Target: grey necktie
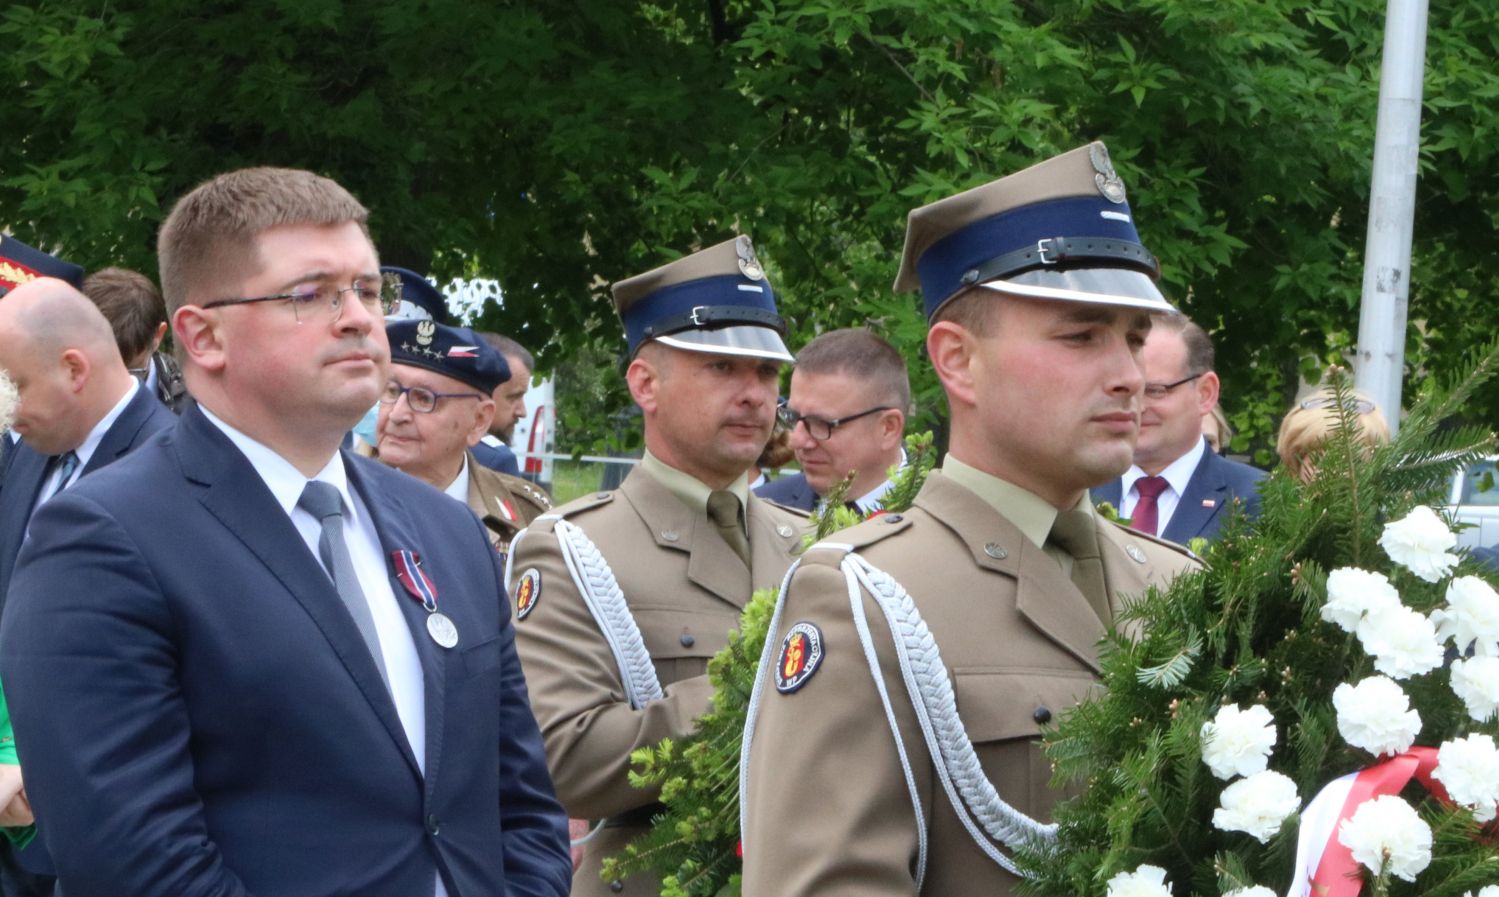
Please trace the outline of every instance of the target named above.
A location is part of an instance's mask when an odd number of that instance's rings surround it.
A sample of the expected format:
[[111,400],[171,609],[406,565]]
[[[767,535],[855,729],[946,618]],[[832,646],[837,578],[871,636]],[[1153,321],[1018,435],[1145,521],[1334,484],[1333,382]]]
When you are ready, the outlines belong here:
[[338,489],[329,483],[314,480],[308,482],[297,504],[321,522],[321,532],[318,544],[320,557],[361,634],[382,678],[389,688],[388,676],[371,610],[359,583],[344,536],[341,494]]
[[748,566],[750,562],[750,553],[748,541],[740,522],[740,502],[735,494],[726,490],[715,490],[710,494],[707,504],[708,514],[723,538],[743,561]]
[[1088,511],[1075,510],[1058,513],[1048,540],[1068,553],[1073,559],[1071,578],[1098,615],[1106,624],[1112,618],[1095,523]]
[[67,451],[58,457],[57,466],[60,476],[54,489],[47,497],[49,499],[54,497],[66,488],[79,465],[79,459],[74,451]]

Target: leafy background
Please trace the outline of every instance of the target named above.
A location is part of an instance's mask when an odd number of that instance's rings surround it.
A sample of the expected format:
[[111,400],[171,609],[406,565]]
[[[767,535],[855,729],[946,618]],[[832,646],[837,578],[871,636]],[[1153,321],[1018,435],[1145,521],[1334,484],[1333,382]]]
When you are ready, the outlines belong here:
[[[908,209],[1096,138],[1108,142],[1148,244],[1162,259],[1170,296],[1216,333],[1235,450],[1268,462],[1273,429],[1299,383],[1352,350],[1356,328],[1383,18],[1379,4],[1274,0],[1066,0],[1001,4],[985,0],[803,0],[474,4],[468,0],[242,0],[52,0],[8,3],[0,15],[0,122],[0,227],[94,269],[116,263],[155,275],[154,234],[171,201],[211,174],[248,163],[305,166],[335,176],[367,204],[383,259],[438,275],[498,278],[506,304],[487,307],[481,321],[541,350],[541,368],[559,375],[564,445],[581,449],[628,439],[615,416],[627,402],[611,364],[621,343],[606,284],[739,230],[752,234],[768,263],[798,345],[820,330],[873,320],[914,360],[924,335],[916,297],[891,293]],[[1431,3],[1407,366],[1413,385],[1450,373],[1466,348],[1494,335],[1486,305],[1499,279],[1496,227],[1499,4]],[[942,407],[934,379],[917,363],[918,430],[941,427]],[[1493,419],[1499,391],[1475,396],[1470,415]]]

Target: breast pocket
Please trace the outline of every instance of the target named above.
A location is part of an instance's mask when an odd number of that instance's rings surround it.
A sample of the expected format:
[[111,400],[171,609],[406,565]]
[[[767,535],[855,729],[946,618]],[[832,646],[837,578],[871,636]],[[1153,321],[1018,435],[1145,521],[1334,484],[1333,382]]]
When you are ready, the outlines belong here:
[[718,613],[659,607],[635,607],[634,614],[644,642],[656,668],[658,677],[663,685],[706,674],[708,660],[726,646],[729,631],[737,626],[737,617],[731,613]]
[[465,649],[462,653],[462,667],[464,679],[469,679],[499,668],[501,659],[500,646],[500,639],[495,637]]
[[1004,800],[1031,817],[1049,821],[1052,804],[1073,792],[1050,789],[1051,768],[1041,748],[1041,729],[1059,722],[1062,713],[1101,687],[1091,674],[1083,671],[1044,669],[954,669],[953,680],[959,715],[990,781]]

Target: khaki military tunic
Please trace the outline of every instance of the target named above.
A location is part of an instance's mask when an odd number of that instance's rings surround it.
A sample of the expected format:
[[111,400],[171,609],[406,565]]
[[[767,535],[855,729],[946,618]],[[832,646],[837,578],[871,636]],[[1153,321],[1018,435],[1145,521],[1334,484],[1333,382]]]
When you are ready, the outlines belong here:
[[539,487],[526,480],[492,470],[478,463],[470,453],[467,460],[469,483],[467,503],[485,525],[493,545],[504,563],[514,537],[537,518],[552,508],[550,496]]
[[[811,622],[822,631],[821,662],[790,694],[778,691],[773,675],[763,683],[746,776],[743,893],[748,897],[882,897],[886,895],[1001,896],[1014,892],[1017,880],[981,851],[959,820],[933,768],[883,612],[864,589],[859,590],[899,730],[914,772],[928,848],[925,883],[917,890],[918,828],[913,804],[886,715],[852,619],[847,581],[838,567],[847,550],[815,545],[791,577],[772,642],[772,659],[795,624]],[[910,511],[872,519],[827,541],[846,545],[905,587],[931,632],[953,685],[959,715],[988,779],[1008,804],[1045,823],[1058,794],[1047,787],[1051,771],[1038,743],[1041,727],[1098,686],[1097,642],[1105,635],[1104,624],[1058,563],[988,502],[941,472],[932,473]],[[1197,564],[1188,551],[1097,519],[1110,605],[1116,613],[1122,600]]]
[[614,816],[589,842],[574,881],[574,895],[656,895],[657,884],[635,875],[616,892],[598,877],[602,858],[618,853],[626,842],[642,833],[657,794],[630,786],[627,776],[631,751],[692,732],[695,719],[708,710],[711,691],[706,675],[707,660],[727,645],[727,636],[754,590],[779,587],[807,525],[805,517],[749,495],[745,507],[752,566],[748,568],[700,509],[693,510],[643,467],[632,471],[618,490],[576,500],[553,512],[581,528],[609,563],[640,631],[666,695],[636,711],[628,704],[615,658],[565,566],[550,515],[530,527],[514,546],[506,578],[513,601],[520,581],[534,576],[524,608],[516,607],[517,644],[559,797],[571,817],[602,821]]

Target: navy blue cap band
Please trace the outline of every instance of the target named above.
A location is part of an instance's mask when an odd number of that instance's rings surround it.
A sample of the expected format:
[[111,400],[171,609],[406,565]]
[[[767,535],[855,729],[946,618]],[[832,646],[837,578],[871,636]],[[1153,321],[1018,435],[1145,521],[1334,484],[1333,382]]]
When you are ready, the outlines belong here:
[[[968,272],[985,269],[998,258],[1035,251],[1038,239],[1064,238],[1072,244],[1079,238],[1094,238],[1119,244],[1139,245],[1139,237],[1127,204],[1110,202],[1101,196],[1082,196],[1036,203],[983,219],[953,232],[932,244],[921,256],[916,265],[928,319],[949,297],[979,281]],[[1075,257],[1060,263],[1062,267],[1092,266],[1141,268],[1137,263]]]
[[739,325],[765,326],[784,333],[784,325],[778,314],[772,289],[766,280],[752,280],[738,275],[723,275],[689,281],[660,289],[632,305],[621,314],[631,353],[647,339],[685,330],[714,328]]

